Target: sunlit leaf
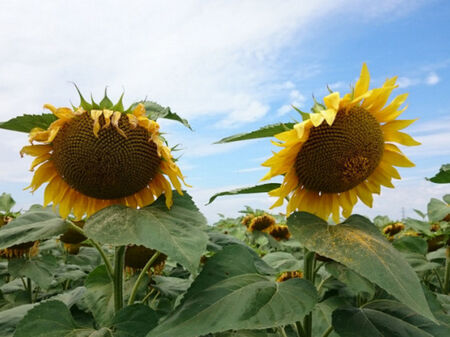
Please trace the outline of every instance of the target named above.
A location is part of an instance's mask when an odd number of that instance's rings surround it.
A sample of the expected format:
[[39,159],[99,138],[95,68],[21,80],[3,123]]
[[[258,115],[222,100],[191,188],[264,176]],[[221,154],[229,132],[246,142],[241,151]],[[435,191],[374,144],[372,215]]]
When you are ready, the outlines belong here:
[[0,122],[0,128],[15,131],[29,133],[33,128],[37,127],[43,129],[47,129],[51,123],[55,121],[57,118],[54,114],[48,113],[38,115],[32,115],[24,114],[26,115],[16,117],[4,122]]
[[273,124],[262,127],[259,129],[251,132],[243,133],[238,134],[227,137],[215,142],[215,144],[227,143],[231,142],[238,141],[261,138],[272,137],[279,133],[292,129],[295,123],[280,123],[276,124]]
[[428,306],[418,278],[414,271],[403,257],[367,218],[357,215],[353,215],[344,222],[338,225],[329,225],[321,218],[305,212],[296,212],[289,217],[287,222],[290,230],[294,237],[302,243],[309,249],[343,264],[376,284],[418,313],[430,319],[435,320]]
[[220,192],[213,195],[209,200],[208,204],[212,203],[217,197],[221,196],[234,195],[247,194],[262,193],[266,193],[270,191],[279,187],[280,187],[280,183],[265,183],[267,184],[255,185],[255,186],[239,188],[228,191]]

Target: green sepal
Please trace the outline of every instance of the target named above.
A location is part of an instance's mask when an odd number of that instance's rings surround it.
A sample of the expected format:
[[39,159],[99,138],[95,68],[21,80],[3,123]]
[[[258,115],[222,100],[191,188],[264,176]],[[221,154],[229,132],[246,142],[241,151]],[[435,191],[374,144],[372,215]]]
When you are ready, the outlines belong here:
[[302,121],[306,121],[306,120],[310,119],[310,114],[302,111],[298,108],[293,105],[291,106],[298,112],[299,112],[302,118]]
[[123,99],[124,93],[122,93],[120,97],[118,102],[112,107],[112,110],[122,112],[124,112]]
[[78,87],[75,83],[73,83],[79,95],[80,99],[80,105],[78,105],[84,109],[84,110],[88,111],[92,110],[92,105],[86,101]]
[[311,109],[312,113],[318,113],[324,110],[326,110],[326,107],[322,104],[318,102],[314,96],[313,95],[314,104],[312,108]]
[[91,95],[91,104],[93,109],[98,109],[96,110],[100,109],[99,103],[98,105],[94,100],[92,96],[92,93]]
[[107,93],[107,86],[105,89],[104,97],[100,103],[100,109],[111,109],[113,106],[113,102],[108,98]]
[[333,92],[333,90],[328,86],[330,85],[327,85],[327,89],[331,95]]

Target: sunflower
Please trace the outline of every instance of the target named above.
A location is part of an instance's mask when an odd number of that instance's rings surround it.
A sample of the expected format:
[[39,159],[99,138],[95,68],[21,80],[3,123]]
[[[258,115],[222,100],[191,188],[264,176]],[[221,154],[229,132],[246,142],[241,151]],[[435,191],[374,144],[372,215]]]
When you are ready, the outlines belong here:
[[[143,269],[147,263],[157,251],[143,246],[135,245],[131,245],[126,248],[124,262],[125,268],[128,273],[132,274],[139,270]],[[161,275],[166,262],[167,256],[161,253],[156,259],[150,267],[153,268],[153,272],[149,269],[149,274],[156,275]]]
[[259,216],[253,218],[250,222],[248,226],[248,231],[252,232],[256,231],[260,231],[269,233],[276,224],[276,221],[274,217],[270,215],[266,214]]
[[396,77],[387,79],[381,88],[369,89],[370,76],[366,64],[363,64],[360,77],[352,91],[343,97],[337,92],[332,92],[324,98],[324,105],[316,103],[311,112],[303,122],[297,124],[290,130],[274,135],[280,142],[273,143],[283,148],[261,165],[271,169],[261,180],[267,180],[278,175],[285,175],[280,187],[269,192],[270,195],[278,198],[272,207],[282,206],[285,198],[289,198],[287,209],[288,215],[294,211],[307,211],[327,220],[331,214],[334,221],[338,223],[341,209],[344,217],[349,217],[358,198],[368,206],[372,208],[373,194],[379,194],[381,185],[392,188],[392,178],[401,178],[394,166],[409,167],[415,166],[400,150],[393,142],[409,146],[421,144],[408,135],[400,131],[416,120],[395,120],[407,107],[400,109],[408,94],[399,95],[386,105],[389,97],[395,87]]
[[[65,251],[66,251],[70,254],[75,255],[79,253],[80,248],[83,241],[87,240],[87,237],[79,232],[69,227],[66,232],[62,234],[58,239],[63,243],[63,247]],[[85,221],[81,220],[82,221],[74,221],[73,224],[80,228],[84,228]]]
[[291,234],[289,231],[288,226],[284,225],[275,225],[271,230],[269,233],[272,237],[278,241],[284,240],[288,240],[291,236]]
[[303,272],[299,270],[300,271],[290,271],[281,273],[278,277],[276,281],[277,282],[283,282],[293,278],[303,278]]
[[106,95],[100,104],[88,104],[80,93],[81,103],[78,108],[57,107],[47,104],[43,107],[49,110],[58,118],[45,130],[37,128],[31,130],[29,138],[31,145],[22,147],[21,155],[26,154],[36,157],[31,166],[32,171],[37,167],[29,187],[33,193],[44,183],[48,183],[44,193],[44,207],[52,202],[54,207],[58,204],[61,217],[65,218],[72,212],[78,221],[85,214],[89,216],[99,210],[113,204],[123,204],[133,208],[147,206],[164,192],[166,199],[166,204],[169,209],[172,204],[172,187],[169,180],[178,192],[182,194],[180,180],[184,182],[181,171],[175,163],[170,150],[165,144],[160,136],[158,123],[147,118],[144,105],[140,103],[123,112],[122,97],[114,107]]
[[[31,241],[11,246],[0,250],[0,257],[3,257],[9,260],[10,259],[26,257],[35,257],[38,253],[39,241]],[[0,227],[8,225],[13,219],[12,217],[2,217],[2,221],[0,223]]]

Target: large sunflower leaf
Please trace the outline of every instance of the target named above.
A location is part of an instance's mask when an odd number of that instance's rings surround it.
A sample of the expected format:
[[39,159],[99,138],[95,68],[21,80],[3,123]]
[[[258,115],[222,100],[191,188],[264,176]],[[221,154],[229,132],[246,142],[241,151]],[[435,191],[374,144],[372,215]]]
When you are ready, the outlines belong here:
[[279,133],[292,129],[295,123],[280,123],[276,124],[273,124],[262,127],[257,130],[245,133],[238,134],[227,137],[215,142],[215,144],[227,143],[237,141],[270,137],[272,137]]
[[228,191],[225,191],[214,194],[209,200],[208,204],[211,204],[217,197],[221,196],[234,195],[247,194],[262,193],[266,193],[270,191],[279,187],[280,187],[280,183],[265,183],[267,184],[255,185],[255,186],[239,188]]
[[291,253],[285,252],[273,252],[267,254],[262,258],[266,263],[280,272],[301,270],[303,267],[303,263],[292,255]]
[[315,288],[309,281],[296,278],[280,283],[274,282],[274,276],[267,276],[267,272],[273,273],[275,271],[267,265],[253,252],[241,245],[231,245],[225,247],[208,260],[199,276],[195,280],[185,295],[181,303],[174,312],[147,335],[147,337],[192,337],[230,330],[253,329],[260,329],[288,324],[301,320],[306,314],[310,312],[319,299]]
[[182,197],[174,192],[173,205],[169,211],[165,204],[165,197],[162,196],[152,204],[139,210],[126,207],[122,205],[114,205],[100,211],[89,218],[83,228],[88,236],[100,242],[119,246],[131,244],[142,245],[160,251],[185,267],[192,273],[196,274],[200,259],[206,248],[208,237],[201,227],[206,226],[206,220],[195,205],[190,196],[186,192]]
[[6,213],[10,212],[11,208],[15,205],[15,202],[11,195],[6,193],[2,193],[0,196],[0,212],[4,212]]
[[7,225],[0,228],[0,250],[17,244],[49,238],[64,233],[67,229],[67,223],[53,212],[50,208],[44,208],[39,207],[31,209],[22,215],[13,220]]
[[[39,304],[35,303],[33,304],[26,304],[15,307],[7,310],[1,311],[0,318],[0,337],[12,337],[17,325],[23,318],[29,310]],[[78,287],[74,289],[57,295],[49,299],[49,301],[54,300],[62,301],[66,305],[70,307],[81,297],[85,290],[85,287]]]
[[164,107],[155,102],[149,101],[141,101],[133,104],[128,110],[133,110],[139,103],[143,104],[146,110],[146,114],[148,118],[155,121],[159,118],[163,118],[176,121],[182,123],[186,127],[192,130],[190,125],[187,120],[182,118],[176,113],[172,112],[169,107]]
[[27,114],[13,118],[9,120],[4,122],[0,122],[0,128],[15,131],[29,133],[33,128],[38,127],[43,129],[47,129],[51,123],[55,121],[57,118],[56,116],[50,113],[45,113],[40,115],[31,115]]
[[151,309],[147,306],[142,304],[135,304],[124,308],[119,311],[114,318],[113,322],[114,330],[114,337],[143,337],[153,328],[157,325],[158,318],[156,312]]
[[427,208],[427,212],[429,221],[434,222],[444,221],[443,220],[446,216],[450,214],[450,205],[438,199],[434,198],[432,198],[428,204]]
[[445,337],[450,336],[450,329],[446,326],[436,324],[425,317],[419,315],[401,303],[389,300],[379,300],[370,303],[360,308],[342,308],[338,309],[333,312],[333,326],[337,332],[342,337],[360,337],[363,330],[365,337],[381,337],[385,336],[408,337]]
[[37,257],[29,259],[14,259],[9,261],[8,266],[8,270],[10,274],[14,277],[27,277],[34,281],[40,288],[45,289],[49,288],[54,278],[54,275],[58,266],[58,263],[55,257],[51,255],[47,255],[37,258]]
[[89,327],[82,327],[77,324],[73,318],[69,310],[65,304],[59,301],[48,301],[37,306],[30,310],[24,318],[18,325],[13,337],[16,337],[95,337],[114,337],[111,331],[107,329],[95,330]]
[[450,183],[450,164],[444,164],[446,165],[442,165],[439,171],[435,176],[431,178],[427,178],[427,180],[428,180],[435,183]]
[[289,217],[287,222],[292,235],[309,249],[343,264],[376,284],[418,313],[434,321],[435,320],[428,306],[418,278],[415,272],[404,258],[367,218],[357,215],[353,215],[344,222],[338,225],[329,225],[319,217],[305,212],[296,212]]

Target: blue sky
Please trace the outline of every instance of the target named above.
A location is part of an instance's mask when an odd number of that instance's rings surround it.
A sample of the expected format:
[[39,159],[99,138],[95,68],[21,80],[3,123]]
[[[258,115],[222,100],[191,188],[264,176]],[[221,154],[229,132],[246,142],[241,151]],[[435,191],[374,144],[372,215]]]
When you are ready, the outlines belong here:
[[[378,86],[388,77],[398,75],[400,87],[393,93],[410,93],[404,118],[420,118],[407,131],[424,145],[403,150],[418,166],[400,170],[403,180],[395,182],[396,189],[385,189],[377,196],[372,209],[359,204],[354,211],[373,217],[378,214],[387,214],[394,218],[412,214],[412,208],[425,209],[430,197],[439,197],[450,192],[448,186],[431,184],[423,179],[438,171],[441,164],[450,162],[450,116],[447,101],[450,73],[450,3],[446,1],[328,1],[320,2],[298,1],[188,1],[168,2],[138,1],[90,1],[68,2],[41,1],[35,4],[6,1],[0,3],[0,83],[0,121],[25,113],[41,113],[43,103],[65,106],[79,101],[70,81],[75,81],[84,93],[100,97],[106,85],[112,97],[118,97],[124,89],[127,103],[146,97],[172,109],[189,120],[193,128],[192,132],[173,122],[162,122],[162,128],[171,143],[182,145],[180,167],[193,187],[190,192],[211,223],[218,219],[217,213],[233,216],[245,205],[267,209],[272,201],[265,194],[220,198],[210,205],[204,205],[215,192],[258,183],[265,171],[259,164],[274,150],[268,139],[213,146],[214,141],[236,133],[250,131],[266,124],[299,118],[289,105],[294,104],[307,111],[312,104],[312,93],[319,99],[326,95],[326,84],[343,95],[358,76],[362,63],[367,62],[372,78],[372,86]],[[43,188],[32,194],[23,190],[32,176],[28,169],[31,158],[20,158],[18,151],[27,142],[26,135],[0,130],[2,164],[0,168],[0,190],[13,194],[19,208],[42,202]]]

